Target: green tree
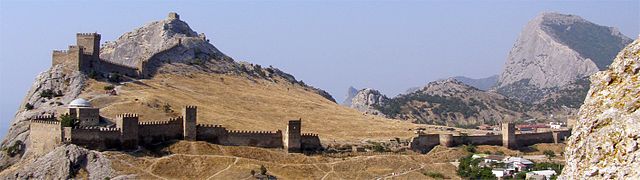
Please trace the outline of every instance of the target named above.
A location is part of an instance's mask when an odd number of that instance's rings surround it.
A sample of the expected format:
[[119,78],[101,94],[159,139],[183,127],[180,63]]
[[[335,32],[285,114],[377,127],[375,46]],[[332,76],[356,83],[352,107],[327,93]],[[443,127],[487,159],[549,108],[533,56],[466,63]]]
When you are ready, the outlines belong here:
[[467,144],[469,145],[464,146],[464,150],[470,153],[475,153],[476,151],[476,146],[472,144]]
[[553,151],[549,150],[545,150],[544,152],[543,150],[543,154],[550,160],[554,157],[556,157],[555,153]]
[[60,122],[63,127],[72,127],[76,126],[78,122],[77,121],[76,119],[68,114],[63,114],[65,115],[60,116]]

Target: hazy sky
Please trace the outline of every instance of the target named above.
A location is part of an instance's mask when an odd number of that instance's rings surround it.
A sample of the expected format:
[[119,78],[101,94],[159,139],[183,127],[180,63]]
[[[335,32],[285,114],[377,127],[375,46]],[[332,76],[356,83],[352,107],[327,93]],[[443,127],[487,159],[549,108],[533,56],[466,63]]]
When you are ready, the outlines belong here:
[[216,47],[233,58],[266,66],[271,65],[291,74],[306,83],[330,92],[339,102],[343,100],[349,86],[360,88],[370,87],[378,89],[390,96],[404,92],[407,88],[423,85],[430,81],[451,76],[462,75],[476,78],[499,74],[509,51],[522,28],[529,20],[541,12],[551,11],[578,15],[595,23],[619,28],[623,34],[635,39],[639,32],[640,1],[516,1],[416,1],[406,2],[354,1],[348,2],[328,1],[287,2],[269,1],[256,2],[246,1],[238,2],[226,1],[222,2],[182,1],[177,2],[137,1],[86,2],[76,1],[56,2],[52,1],[36,2],[10,1],[0,0],[0,132],[3,137],[18,107],[37,74],[51,66],[51,50],[64,49],[75,42],[75,32],[101,32],[103,42],[115,39],[122,34],[147,23],[165,18],[168,12],[175,11],[198,33],[205,33]]

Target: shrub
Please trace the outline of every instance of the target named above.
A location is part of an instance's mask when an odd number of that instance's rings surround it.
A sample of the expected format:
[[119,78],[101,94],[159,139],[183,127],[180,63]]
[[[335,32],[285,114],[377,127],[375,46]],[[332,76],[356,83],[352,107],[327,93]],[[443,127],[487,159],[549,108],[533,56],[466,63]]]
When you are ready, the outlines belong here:
[[54,95],[56,95],[52,89],[46,89],[40,92],[40,97],[51,99],[52,98],[56,96]]
[[427,172],[423,174],[425,175],[435,179],[444,179],[444,175],[442,173],[436,172]]
[[98,77],[98,73],[94,70],[92,70],[88,73],[88,77],[92,79],[96,79]]
[[550,150],[547,150],[543,151],[543,153],[549,160],[554,157],[556,156],[554,152]]
[[66,127],[73,127],[77,125],[78,123],[76,119],[68,114],[63,114],[65,115],[60,116],[60,120],[61,126]]
[[260,174],[265,175],[266,175],[268,171],[267,172],[267,168],[263,165],[261,165],[260,170]]
[[21,151],[22,151],[23,145],[24,145],[22,141],[20,140],[18,140],[14,142],[14,144],[8,147],[3,149],[10,157],[14,157],[16,155]]
[[108,91],[109,90],[113,90],[115,87],[112,85],[106,85],[108,86],[104,86],[103,89]]
[[464,146],[464,150],[470,153],[475,153],[476,151],[476,146],[472,144],[471,144]]
[[26,103],[25,105],[25,109],[27,110],[31,110],[35,107],[29,103]]

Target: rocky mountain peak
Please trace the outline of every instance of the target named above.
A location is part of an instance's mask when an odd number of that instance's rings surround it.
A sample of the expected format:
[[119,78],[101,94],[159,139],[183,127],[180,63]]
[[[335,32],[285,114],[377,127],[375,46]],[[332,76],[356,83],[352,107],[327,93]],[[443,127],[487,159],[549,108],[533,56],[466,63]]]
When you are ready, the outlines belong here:
[[637,40],[620,52],[610,66],[608,70],[599,72],[591,76],[591,86],[583,105],[581,106],[578,119],[566,147],[565,156],[567,164],[561,175],[566,179],[640,179],[640,143],[639,139],[640,135],[640,88],[640,39]]
[[610,64],[616,53],[632,40],[619,33],[615,28],[594,24],[578,16],[555,13],[542,13],[527,24],[519,36],[514,46],[508,55],[506,64],[497,84],[498,91],[507,96],[531,103],[541,98],[545,93],[539,89],[560,87],[572,83],[578,79],[588,76],[594,73]]
[[447,79],[435,81],[429,83],[424,87],[420,90],[416,91],[416,93],[427,93],[432,95],[445,96],[450,96],[450,95],[464,92],[475,91],[480,91],[480,90],[476,88],[466,84],[454,78],[449,78]]
[[[101,49],[100,57],[105,60],[116,63],[132,67],[139,67],[143,62],[150,63],[162,63],[183,62],[190,61],[194,59],[208,60],[214,58],[219,58],[225,55],[211,44],[204,34],[199,34],[190,28],[188,24],[180,19],[178,15],[174,13],[170,13],[169,18],[149,23],[130,32],[124,34],[114,41],[106,42]],[[163,54],[170,54],[172,57],[164,57]],[[168,51],[172,51],[169,53],[163,53]]]
[[352,100],[358,92],[358,90],[352,86],[350,86],[347,91],[347,94],[344,101],[343,101],[342,105],[349,107],[351,106]]
[[362,112],[369,114],[378,115],[383,115],[375,108],[379,107],[384,106],[389,99],[384,95],[377,90],[369,88],[358,90],[351,100],[351,104],[350,107]]

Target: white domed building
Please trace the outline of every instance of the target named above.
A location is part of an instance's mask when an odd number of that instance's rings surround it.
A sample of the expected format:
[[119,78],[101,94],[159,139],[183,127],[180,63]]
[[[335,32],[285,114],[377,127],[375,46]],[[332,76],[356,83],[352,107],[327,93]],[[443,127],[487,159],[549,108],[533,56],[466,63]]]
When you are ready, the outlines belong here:
[[97,108],[92,107],[91,103],[84,99],[80,98],[74,100],[69,103],[68,108],[68,112],[71,116],[76,118],[79,122],[80,126],[95,126],[99,124],[100,115],[99,114],[99,109]]

